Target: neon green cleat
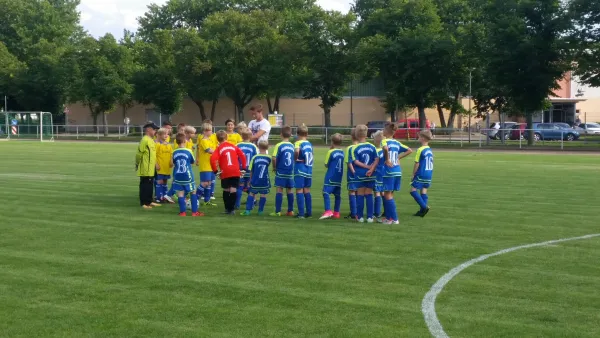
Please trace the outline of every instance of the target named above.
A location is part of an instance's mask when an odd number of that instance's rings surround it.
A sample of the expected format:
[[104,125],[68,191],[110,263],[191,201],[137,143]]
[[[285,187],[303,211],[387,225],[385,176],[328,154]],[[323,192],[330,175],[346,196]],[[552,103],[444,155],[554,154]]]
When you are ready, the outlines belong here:
[[281,212],[272,212],[274,213],[270,213],[269,216],[278,217],[282,216],[281,215]]
[[250,216],[251,214],[251,212],[247,210],[243,212],[239,215],[242,216]]

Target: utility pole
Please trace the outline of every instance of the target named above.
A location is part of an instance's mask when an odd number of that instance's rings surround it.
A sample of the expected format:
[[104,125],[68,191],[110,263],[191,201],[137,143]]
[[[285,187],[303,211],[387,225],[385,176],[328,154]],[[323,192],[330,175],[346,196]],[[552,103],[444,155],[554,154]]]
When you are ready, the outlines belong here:
[[471,143],[471,117],[472,113],[471,110],[472,90],[472,70],[470,70],[469,73],[469,106],[468,133],[468,142]]
[[354,126],[354,122],[353,103],[353,80],[350,80],[350,125],[353,126]]

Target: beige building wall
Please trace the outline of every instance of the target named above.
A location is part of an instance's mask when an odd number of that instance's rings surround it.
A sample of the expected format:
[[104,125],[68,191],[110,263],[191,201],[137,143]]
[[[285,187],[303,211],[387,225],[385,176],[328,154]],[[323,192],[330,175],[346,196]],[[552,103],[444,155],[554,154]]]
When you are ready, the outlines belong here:
[[600,96],[595,98],[589,98],[585,101],[579,102],[577,103],[576,108],[579,112],[579,119],[583,122],[600,122]]

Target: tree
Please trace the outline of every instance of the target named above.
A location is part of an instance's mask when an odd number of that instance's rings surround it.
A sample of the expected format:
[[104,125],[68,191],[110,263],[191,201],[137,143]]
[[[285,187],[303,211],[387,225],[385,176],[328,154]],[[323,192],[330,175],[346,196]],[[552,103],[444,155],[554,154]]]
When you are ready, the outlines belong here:
[[600,87],[600,2],[592,0],[572,0],[569,6],[569,11],[570,17],[574,24],[570,33],[570,42],[574,55],[574,59],[577,65],[575,69],[575,75],[579,76],[581,82],[594,87]]

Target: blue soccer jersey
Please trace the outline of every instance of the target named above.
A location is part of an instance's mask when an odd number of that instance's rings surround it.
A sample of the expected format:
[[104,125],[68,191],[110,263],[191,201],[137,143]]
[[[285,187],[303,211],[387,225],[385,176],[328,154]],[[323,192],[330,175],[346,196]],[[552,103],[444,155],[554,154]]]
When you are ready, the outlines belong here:
[[383,173],[382,172],[383,177],[391,177],[402,176],[401,167],[398,160],[399,155],[411,149],[398,141],[393,139],[384,139],[381,144],[382,149],[387,149],[388,155],[392,166],[385,165]]
[[337,186],[341,186],[342,181],[345,162],[344,161],[344,152],[340,149],[331,149],[327,154],[325,160],[325,165],[327,169],[324,180],[324,185]]
[[251,174],[250,182],[250,186],[253,190],[260,189],[269,189],[271,186],[269,174],[269,167],[271,163],[271,157],[265,154],[259,154],[254,156],[251,162],[250,161],[249,171]]
[[288,141],[284,141],[277,144],[274,149],[273,153],[273,157],[276,162],[276,166],[275,170],[278,177],[288,178],[292,178],[294,174],[294,145]]
[[377,151],[376,147],[372,144],[364,142],[366,143],[360,143],[353,147],[351,154],[351,159],[354,164],[355,174],[357,181],[375,181],[376,178],[374,174],[370,176],[366,175],[369,169],[363,168],[357,165],[356,162],[357,161],[367,166],[371,166],[375,162],[377,158]]
[[433,152],[429,146],[422,146],[417,150],[416,155],[415,162],[419,163],[419,166],[415,175],[414,180],[419,183],[431,183],[433,172]]
[[377,149],[377,153],[379,160],[379,162],[375,172],[376,180],[376,181],[379,185],[383,183],[383,177],[385,170],[385,159],[383,149]]
[[305,140],[300,140],[295,143],[295,148],[299,151],[297,159],[294,166],[294,175],[308,178],[312,178],[312,170],[314,159],[314,155],[312,145],[309,141]]
[[[252,158],[258,154],[258,149],[256,145],[252,143],[246,142],[241,142],[237,144],[237,146],[244,154],[247,162],[243,165],[240,163],[241,168],[242,167],[249,168]],[[251,171],[247,170],[245,175],[243,176],[246,177],[250,177],[250,172]]]
[[195,161],[192,151],[187,148],[179,148],[173,151],[173,162],[174,166],[173,171],[173,189],[176,191],[184,191],[187,193],[195,191],[195,184],[194,173],[192,167]]

